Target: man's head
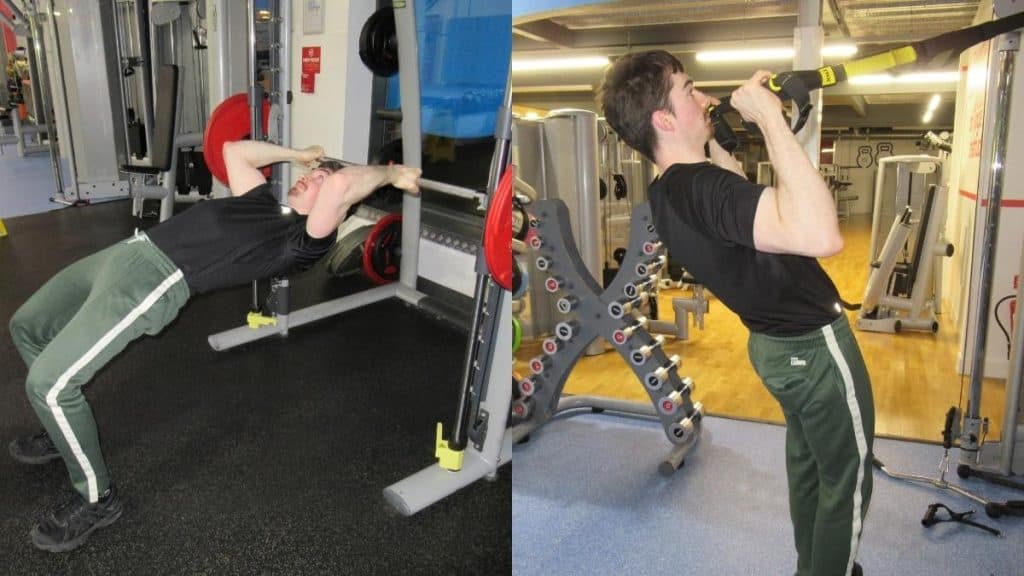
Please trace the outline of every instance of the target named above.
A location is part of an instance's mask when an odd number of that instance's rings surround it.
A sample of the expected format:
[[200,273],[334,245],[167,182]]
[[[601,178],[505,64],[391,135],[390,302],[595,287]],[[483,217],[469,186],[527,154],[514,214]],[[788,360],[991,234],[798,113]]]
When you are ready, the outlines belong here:
[[604,116],[612,128],[626,144],[638,151],[650,160],[655,161],[655,154],[661,143],[659,132],[671,132],[681,137],[703,143],[710,135],[706,117],[707,97],[695,89],[679,60],[671,54],[662,50],[626,54],[616,60],[606,71],[599,97]]
[[321,188],[328,177],[343,167],[341,163],[330,160],[321,160],[316,168],[299,177],[288,193],[288,204],[301,214],[308,214],[315,202]]

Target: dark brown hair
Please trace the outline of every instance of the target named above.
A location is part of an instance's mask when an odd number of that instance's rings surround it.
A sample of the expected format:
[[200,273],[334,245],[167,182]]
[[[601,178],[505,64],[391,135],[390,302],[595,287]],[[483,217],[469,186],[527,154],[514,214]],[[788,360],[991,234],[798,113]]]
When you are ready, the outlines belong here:
[[675,56],[663,50],[655,50],[628,54],[617,59],[606,71],[598,97],[604,116],[611,127],[625,143],[654,162],[654,150],[657,144],[655,132],[651,123],[651,115],[658,110],[672,110],[668,97],[672,86],[671,74],[684,72],[683,66]]
[[331,159],[321,158],[318,162],[317,169],[324,169],[329,171],[333,173],[344,168],[344,164],[339,161]]

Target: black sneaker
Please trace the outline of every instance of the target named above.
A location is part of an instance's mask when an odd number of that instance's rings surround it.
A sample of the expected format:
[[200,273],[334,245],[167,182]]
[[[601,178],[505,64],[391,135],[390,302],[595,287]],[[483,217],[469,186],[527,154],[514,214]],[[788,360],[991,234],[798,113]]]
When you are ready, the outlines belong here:
[[12,441],[9,445],[9,452],[14,459],[20,462],[34,465],[43,464],[52,460],[59,459],[61,456],[48,434],[45,431],[37,435],[19,438]]
[[108,526],[114,522],[121,516],[123,511],[121,503],[112,485],[96,504],[90,504],[80,495],[76,493],[72,499],[59,507],[52,513],[43,519],[30,533],[33,544],[38,548],[52,552],[62,552],[69,551],[84,543],[92,532],[100,528]]

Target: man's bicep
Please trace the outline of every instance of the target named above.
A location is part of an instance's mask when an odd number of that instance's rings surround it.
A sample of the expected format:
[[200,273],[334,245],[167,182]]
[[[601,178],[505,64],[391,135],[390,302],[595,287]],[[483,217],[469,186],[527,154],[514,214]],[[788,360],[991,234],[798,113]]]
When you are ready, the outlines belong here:
[[783,228],[780,220],[777,201],[777,191],[772,187],[767,187],[763,191],[758,202],[754,218],[753,234],[754,246],[759,251],[771,253],[786,253],[786,239],[783,233]]
[[261,170],[253,166],[245,160],[237,147],[237,143],[225,142],[222,152],[228,179],[228,185],[233,196],[240,196],[260,185],[266,183],[266,179]]

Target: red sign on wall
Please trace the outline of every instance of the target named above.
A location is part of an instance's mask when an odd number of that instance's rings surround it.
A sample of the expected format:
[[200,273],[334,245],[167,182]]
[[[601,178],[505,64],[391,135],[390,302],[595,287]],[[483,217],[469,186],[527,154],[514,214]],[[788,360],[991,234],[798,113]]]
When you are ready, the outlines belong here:
[[316,46],[314,47],[302,47],[302,65],[301,72],[303,73],[316,74],[320,72],[321,64],[321,46]]
[[301,75],[301,93],[315,93],[315,82],[316,74],[303,72]]
[[[2,49],[6,52],[14,51],[17,46],[16,38],[12,30],[7,26],[0,26],[3,32],[3,40],[0,44],[0,49]],[[0,4],[0,13],[2,13],[9,19],[13,19],[12,11],[4,4]]]

